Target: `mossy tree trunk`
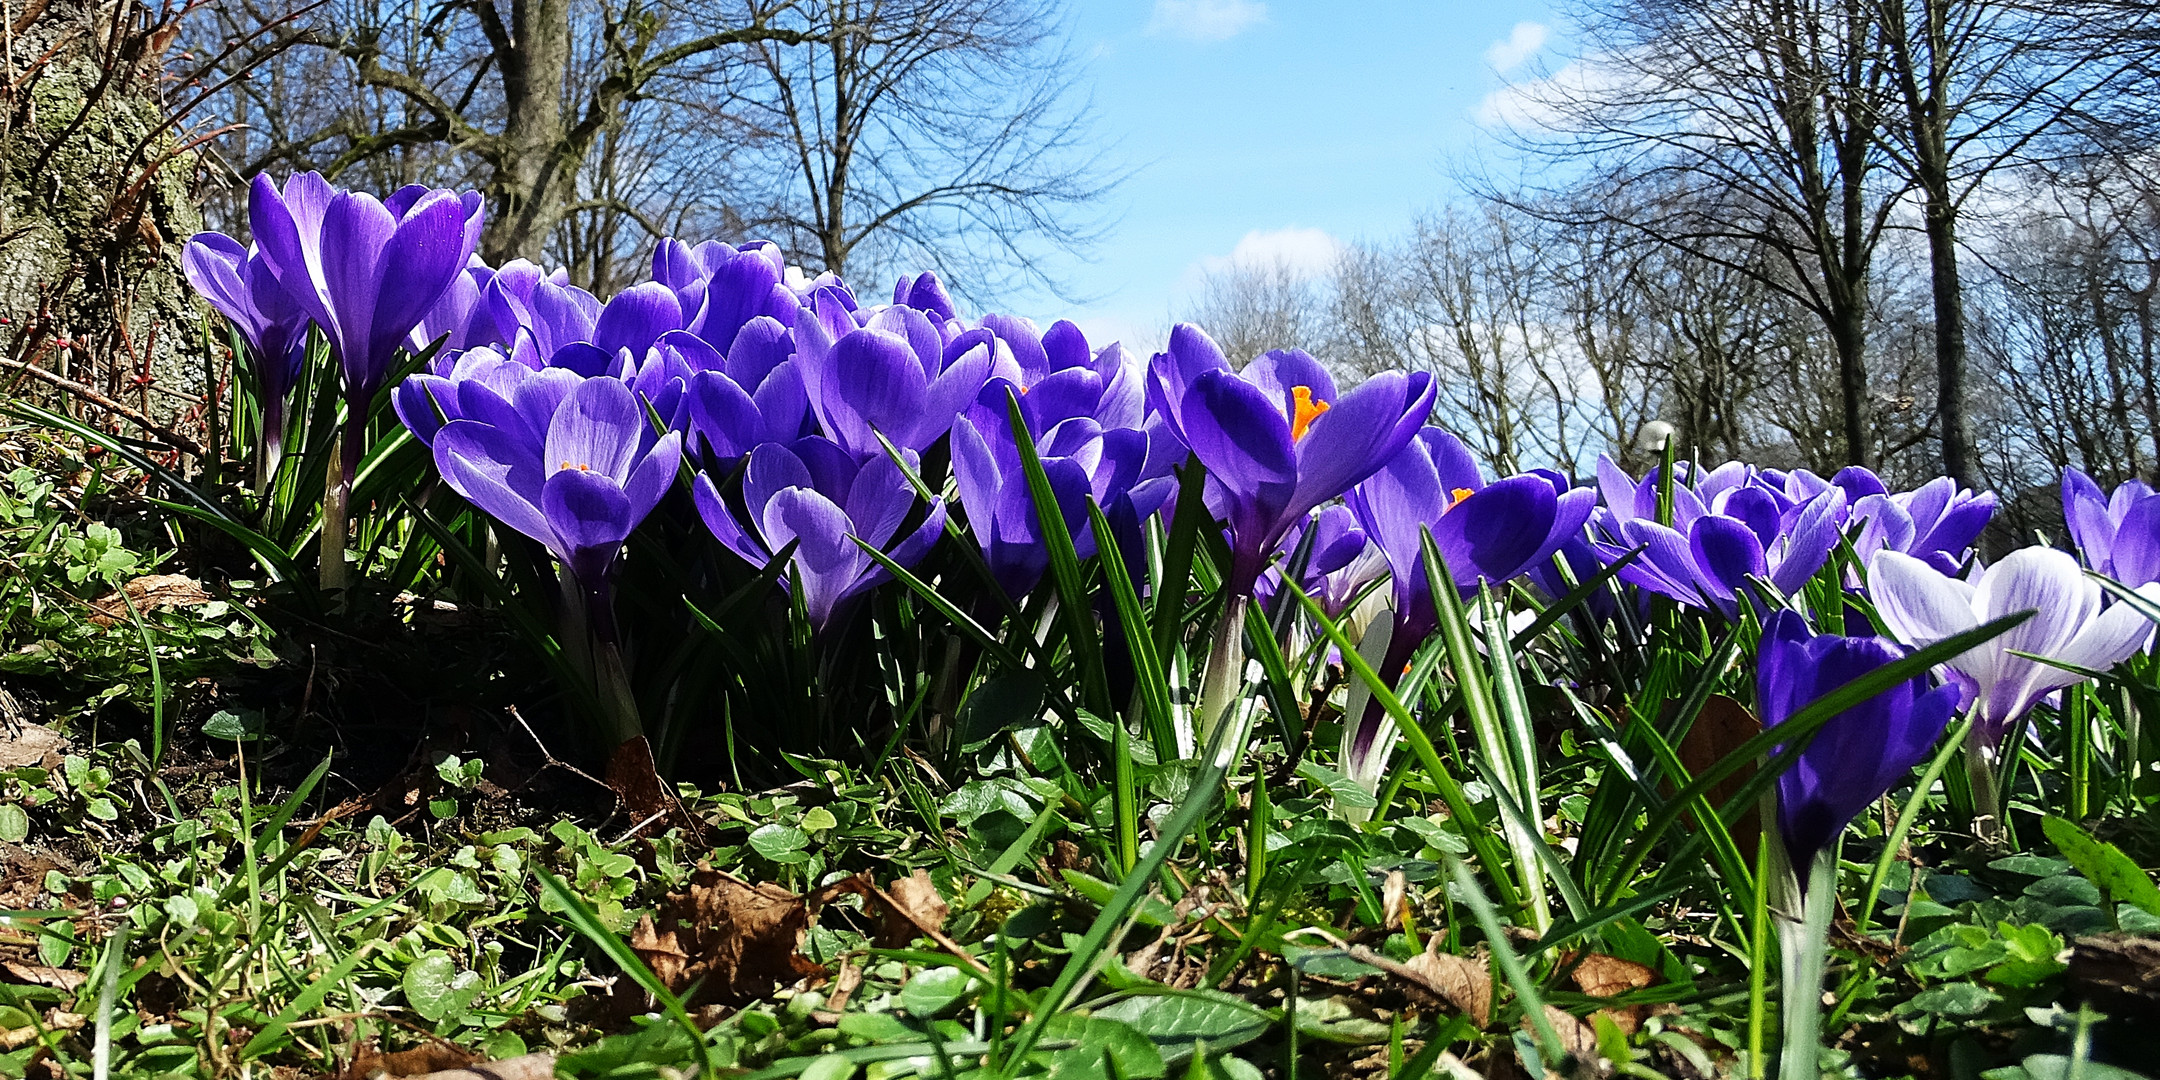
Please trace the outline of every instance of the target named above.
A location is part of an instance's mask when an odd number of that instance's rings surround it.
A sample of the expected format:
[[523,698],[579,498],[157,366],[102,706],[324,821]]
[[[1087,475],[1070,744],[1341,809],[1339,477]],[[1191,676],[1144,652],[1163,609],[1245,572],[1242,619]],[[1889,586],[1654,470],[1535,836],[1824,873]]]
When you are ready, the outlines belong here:
[[[179,270],[181,247],[202,222],[189,189],[197,159],[182,149],[160,85],[177,22],[134,0],[0,0],[0,228],[0,360],[0,391],[97,411],[119,431],[143,425],[119,419],[128,410],[166,429],[199,430],[207,387],[203,314]],[[93,393],[63,389],[55,380],[24,369],[27,364]]]

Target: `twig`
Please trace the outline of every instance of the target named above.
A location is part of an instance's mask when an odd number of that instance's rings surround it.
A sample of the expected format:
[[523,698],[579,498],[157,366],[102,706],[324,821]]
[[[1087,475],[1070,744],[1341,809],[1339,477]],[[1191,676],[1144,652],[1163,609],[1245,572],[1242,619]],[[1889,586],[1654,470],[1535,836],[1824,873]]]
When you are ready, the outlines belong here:
[[0,366],[24,372],[123,418],[166,442],[169,447],[200,457],[206,452],[197,442],[157,423],[149,417],[134,409],[112,400],[88,386],[63,377],[29,362],[0,358]]
[[549,767],[560,767],[613,794],[614,788],[573,765],[556,758],[524,719],[516,707],[512,705],[507,707],[507,712],[528,735],[546,759],[543,767],[512,791],[522,790]]

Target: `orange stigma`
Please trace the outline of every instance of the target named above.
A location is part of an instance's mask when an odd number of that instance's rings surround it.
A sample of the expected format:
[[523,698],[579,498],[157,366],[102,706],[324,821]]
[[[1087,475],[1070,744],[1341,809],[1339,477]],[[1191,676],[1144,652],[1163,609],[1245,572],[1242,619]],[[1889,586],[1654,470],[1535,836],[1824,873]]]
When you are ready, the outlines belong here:
[[1304,437],[1313,421],[1330,409],[1332,405],[1323,401],[1315,401],[1310,387],[1301,385],[1292,388],[1294,411],[1291,420],[1291,433],[1294,441],[1299,441]]
[[1450,497],[1446,505],[1443,509],[1443,513],[1454,508],[1473,494],[1473,490],[1466,488],[1453,488],[1450,493]]
[[559,462],[559,471],[564,470],[575,469],[579,471],[591,471],[591,466],[588,464],[574,464],[567,460]]

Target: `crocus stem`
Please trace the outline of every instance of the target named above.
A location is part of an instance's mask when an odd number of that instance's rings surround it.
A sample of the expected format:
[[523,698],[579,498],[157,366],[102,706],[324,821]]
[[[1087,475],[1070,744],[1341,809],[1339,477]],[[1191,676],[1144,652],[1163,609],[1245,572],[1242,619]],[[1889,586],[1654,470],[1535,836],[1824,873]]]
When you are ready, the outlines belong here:
[[[1836,862],[1834,847],[1816,853],[1806,868],[1788,868],[1782,855],[1772,859],[1772,908],[1779,937],[1781,965],[1781,1025],[1780,1080],[1820,1080],[1822,986],[1828,952],[1827,939],[1835,904]],[[1795,870],[1802,870],[1807,878],[1804,897],[1798,894]]]
[[[349,585],[349,574],[345,559],[351,510],[350,504],[353,481],[359,469],[366,445],[365,402],[354,402],[349,405],[347,419],[341,433],[340,451],[328,472],[322,526],[321,560],[319,570],[320,587],[326,592],[340,594]],[[345,597],[336,595],[333,602],[342,608]]]
[[1973,829],[1975,838],[1983,844],[1992,842],[2003,835],[1997,765],[1998,751],[1987,743],[1982,724],[1975,723],[1966,738],[1966,761],[1974,810]]
[[256,458],[257,490],[259,495],[267,494],[281,464],[284,446],[284,401],[274,398],[263,403],[262,424]]
[[610,597],[605,587],[587,588],[565,566],[559,576],[563,596],[562,645],[566,659],[589,681],[612,747],[644,734],[618,641]]
[[[1200,703],[1196,718],[1198,745],[1211,745],[1218,727],[1225,719],[1239,685],[1243,664],[1242,634],[1249,597],[1235,594],[1226,600],[1221,617],[1217,624],[1203,673]],[[1181,754],[1188,757],[1197,752],[1197,747],[1180,746]]]
[[[1393,717],[1373,699],[1370,688],[1360,679],[1353,679],[1346,695],[1346,718],[1341,757],[1342,767],[1349,779],[1370,794],[1378,796],[1381,779],[1398,734]],[[1401,673],[1409,655],[1414,651],[1417,634],[1399,626],[1393,617],[1375,618],[1360,640],[1358,652],[1380,677],[1394,680],[1389,689],[1399,689]],[[1370,820],[1376,807],[1338,806],[1345,820],[1358,825]]]

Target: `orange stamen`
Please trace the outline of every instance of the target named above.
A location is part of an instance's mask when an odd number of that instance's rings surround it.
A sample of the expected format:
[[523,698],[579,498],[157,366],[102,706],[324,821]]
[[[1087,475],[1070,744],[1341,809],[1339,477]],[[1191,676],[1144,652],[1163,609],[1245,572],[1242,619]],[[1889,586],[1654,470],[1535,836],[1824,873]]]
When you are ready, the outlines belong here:
[[1331,405],[1323,401],[1315,401],[1310,387],[1300,385],[1292,388],[1294,411],[1291,421],[1291,431],[1294,442],[1302,439],[1315,419],[1330,410]]
[[1473,490],[1466,488],[1455,488],[1451,490],[1449,501],[1442,511],[1451,510],[1473,494]]
[[579,471],[591,471],[591,466],[588,464],[574,464],[568,460],[564,460],[559,463],[559,471],[575,468]]

